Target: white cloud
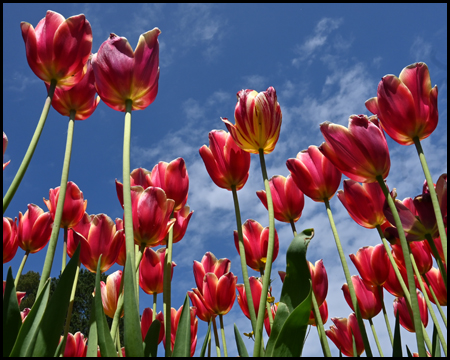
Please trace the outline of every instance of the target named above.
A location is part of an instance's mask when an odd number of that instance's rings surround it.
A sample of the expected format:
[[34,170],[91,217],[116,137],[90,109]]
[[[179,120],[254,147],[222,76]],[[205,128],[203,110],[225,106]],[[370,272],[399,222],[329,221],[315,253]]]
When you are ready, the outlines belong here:
[[252,89],[258,91],[258,92],[266,90],[268,86],[266,86],[268,80],[265,76],[257,75],[251,75],[247,76],[244,76],[244,84],[243,88],[246,89]]
[[417,36],[414,40],[413,44],[411,45],[410,52],[411,54],[415,60],[413,61],[423,61],[423,59],[428,58],[430,54],[432,49],[432,45],[428,42],[424,40],[421,36]]

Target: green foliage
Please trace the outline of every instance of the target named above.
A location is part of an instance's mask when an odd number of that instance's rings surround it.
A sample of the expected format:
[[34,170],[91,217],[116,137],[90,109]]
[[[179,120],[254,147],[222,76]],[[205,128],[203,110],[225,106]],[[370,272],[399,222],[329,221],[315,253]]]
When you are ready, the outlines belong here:
[[183,306],[176,334],[173,352],[173,357],[189,357],[190,355],[191,344],[190,340],[191,336],[191,326],[190,309],[189,298],[187,293],[185,299]]
[[7,279],[5,288],[4,292],[3,305],[3,356],[8,356],[13,347],[16,338],[20,328],[22,324],[21,317],[19,310],[15,287],[14,286],[14,281],[12,275],[11,267],[9,267],[7,275]]

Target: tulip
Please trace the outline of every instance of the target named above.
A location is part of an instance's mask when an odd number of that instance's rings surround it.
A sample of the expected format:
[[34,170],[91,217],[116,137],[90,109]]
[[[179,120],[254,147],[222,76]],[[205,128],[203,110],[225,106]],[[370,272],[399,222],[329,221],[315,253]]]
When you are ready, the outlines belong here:
[[377,97],[367,100],[365,104],[368,110],[379,117],[382,127],[391,138],[402,145],[410,145],[414,143],[414,138],[421,140],[425,139],[433,132],[437,125],[438,121],[438,116],[437,101],[438,91],[437,86],[431,87],[431,82],[428,68],[425,63],[421,62],[409,65],[403,69],[398,78],[394,75],[388,75],[384,76],[378,85],[377,93]]
[[357,269],[361,277],[364,281],[376,286],[380,286],[384,284],[389,274],[390,268],[388,265],[388,257],[383,244],[379,244],[374,247],[368,246],[361,248],[357,251],[356,255],[352,254],[348,255]]
[[219,278],[213,273],[206,273],[203,282],[202,294],[206,308],[216,315],[225,315],[230,311],[234,303],[236,295],[236,290],[237,276],[235,276],[230,271]]
[[311,277],[313,291],[319,308],[325,300],[327,295],[328,287],[328,279],[326,270],[323,264],[323,260],[321,259],[316,261],[314,265],[308,261],[309,268]]
[[127,108],[125,104],[127,100],[132,100],[132,110],[143,110],[155,100],[158,90],[159,68],[159,46],[158,37],[161,31],[157,28],[142,34],[139,38],[137,46],[134,52],[126,38],[117,36],[116,34],[111,33],[109,37],[100,47],[97,53],[93,56],[92,61],[95,77],[97,91],[102,100],[110,107],[115,110],[125,112]]
[[[427,273],[423,275],[429,281],[430,285],[434,292],[438,301],[441,306],[447,306],[447,290],[444,282],[442,276],[437,268],[432,267]],[[434,297],[432,296],[428,285],[424,283],[425,288],[429,298],[431,302],[435,303]]]
[[52,215],[48,212],[44,213],[44,211],[38,206],[34,204],[28,204],[28,209],[23,216],[21,212],[19,212],[18,238],[18,245],[25,251],[31,253],[35,253],[39,251],[47,245],[52,231],[53,224]]
[[[153,310],[150,308],[145,308],[142,314],[141,321],[141,329],[142,341],[144,341],[148,331],[153,321]],[[163,340],[164,334],[164,317],[161,311],[156,315],[156,319],[160,321],[161,324],[158,339],[158,344]]]
[[[409,243],[410,248],[419,272],[422,275],[428,272],[432,268],[433,262],[430,250],[426,245],[426,241],[418,241]],[[401,263],[401,266],[405,267],[405,265],[402,250],[400,245],[391,244],[393,257],[396,263]]]
[[122,237],[122,241],[121,239],[122,244],[117,257],[116,262],[118,265],[125,266],[126,258],[126,250],[125,235],[123,227],[123,220],[118,218],[115,219],[116,227],[116,232],[115,236],[117,236]]
[[213,316],[213,313],[206,307],[204,298],[203,297],[201,292],[198,288],[193,288],[192,291],[188,291],[188,295],[192,303],[192,304],[197,310],[196,314],[200,320],[204,321],[209,323],[209,322]]
[[[26,293],[27,292],[16,291],[16,294],[19,307],[20,305],[20,304],[23,298],[25,297]],[[3,280],[3,296],[4,298],[4,294],[6,286],[6,282],[7,281]]]
[[[79,222],[74,226],[71,229],[80,234],[86,239],[88,238],[89,232],[91,225],[92,220],[94,215],[89,215],[85,212],[83,216]],[[68,244],[67,251],[69,256],[72,257],[77,248],[78,242],[75,242],[73,234],[75,232],[69,231],[67,237],[68,235]]]
[[[165,248],[159,248],[156,252],[150,248],[146,248],[143,255],[139,268],[139,284],[142,289],[148,294],[158,294],[163,292],[163,284],[164,266],[164,262],[166,250]],[[175,262],[172,262],[171,273],[171,279],[173,275],[173,269],[176,265]]]
[[151,171],[151,180],[152,186],[159,187],[166,192],[167,198],[175,200],[174,211],[179,211],[186,203],[188,195],[189,183],[189,178],[183,158],[177,158],[169,163],[160,161]]
[[116,232],[116,227],[111,218],[104,214],[91,215],[89,225],[89,230],[86,236],[72,229],[69,230],[69,235],[72,231],[72,236],[68,236],[68,254],[72,257],[76,249],[79,242],[81,242],[80,261],[88,270],[95,273],[97,271],[97,267],[100,255],[102,255],[100,267],[101,272],[107,271],[115,262],[118,256],[121,247],[124,240],[122,236]]
[[199,150],[200,155],[205,165],[207,171],[214,183],[220,187],[231,191],[233,186],[239,191],[244,186],[249,176],[250,160],[250,154],[243,150],[237,145],[230,134],[223,130],[212,130],[209,134],[209,147],[203,145]]
[[236,124],[234,125],[226,118],[222,119],[231,135],[238,146],[243,150],[252,153],[258,154],[261,149],[266,154],[271,153],[274,149],[279,137],[282,118],[281,108],[277,100],[276,90],[270,86],[267,90],[259,93],[254,90],[242,90],[237,93],[237,97],[238,101],[235,108],[235,120]]
[[361,185],[355,181],[347,179],[343,181],[344,190],[339,190],[337,196],[344,206],[353,220],[363,227],[370,229],[374,228],[378,225],[382,225],[386,222],[386,218],[383,212],[385,201],[385,197],[379,184],[375,183],[364,183]]
[[26,318],[31,310],[30,308],[26,308],[20,312],[21,317],[22,321],[22,324]]
[[384,179],[388,176],[390,168],[390,160],[388,148],[385,136],[381,129],[376,116],[367,117],[366,115],[352,115],[349,119],[349,124],[348,129],[341,125],[334,124],[327,122],[320,124],[320,129],[325,139],[319,149],[342,173],[351,179],[360,182],[377,182],[377,177],[380,176]]
[[30,24],[26,22],[21,22],[22,35],[25,43],[27,60],[30,67],[35,74],[48,85],[53,80],[57,80],[57,86],[64,90],[69,89],[80,81],[84,75],[83,68],[87,62],[91,52],[93,39],[91,27],[83,14],[70,17],[66,20],[61,14],[48,10],[45,17],[41,20],[35,28]]
[[[190,219],[194,211],[190,211],[190,207],[186,204],[181,210],[174,212],[173,217],[175,220],[173,227],[173,243],[179,242],[184,236]],[[158,245],[167,245],[168,241],[168,234]]]
[[[52,105],[58,113],[64,116],[71,116],[71,111],[75,111],[75,115],[74,120],[84,120],[91,116],[95,110],[100,100],[100,97],[96,96],[95,79],[90,59],[88,61],[86,67],[86,72],[83,78],[74,86],[70,90],[55,89],[52,101]],[[50,88],[48,84],[46,88]]]
[[[191,339],[190,337],[191,347],[190,356],[192,357],[195,351],[197,340],[198,319],[196,317],[196,311],[195,307],[190,307],[190,325]],[[183,309],[183,305],[177,310],[171,307],[171,348],[173,351],[177,329],[181,315],[182,309]],[[166,346],[166,338],[164,335],[164,340],[163,342],[165,348]]]
[[[261,224],[254,220],[248,218],[242,226],[244,248],[245,252],[246,262],[249,267],[256,271],[264,270],[266,262],[268,247],[269,231],[269,227],[263,228]],[[279,246],[279,242],[277,233],[275,229],[273,257],[273,261],[275,260],[278,254]],[[237,251],[240,255],[239,246],[239,240],[238,233],[235,229],[234,234],[234,240]]]
[[[302,213],[304,206],[304,196],[302,191],[296,185],[291,175],[286,178],[277,174],[269,180],[269,184],[273,201],[274,217],[279,221],[289,223],[298,221]],[[266,192],[262,190],[255,192],[265,207],[268,209]]]
[[306,196],[317,202],[324,202],[324,199],[331,199],[339,186],[341,178],[341,172],[320,152],[316,146],[309,146],[309,148],[298,153],[296,158],[287,159],[286,165],[289,170],[296,185]]
[[19,243],[17,237],[17,218],[14,220],[8,217],[3,217],[3,263],[7,263],[13,259],[17,251]]
[[[117,308],[118,301],[120,294],[119,292],[120,288],[120,284],[122,277],[122,270],[118,270],[107,277],[106,282],[100,281],[100,286],[102,302],[104,312],[108,317],[113,318]],[[122,309],[121,318],[124,314],[124,311]],[[93,293],[95,295],[95,288]]]
[[436,184],[436,191],[442,215],[444,220],[444,224],[447,229],[447,174],[442,174],[439,178]]
[[[86,344],[88,339],[79,331],[73,335],[69,332],[67,335],[66,343],[64,351],[63,357],[86,357],[87,352],[87,348]],[[60,342],[64,338],[61,335]]]
[[229,259],[223,258],[218,260],[211,252],[207,252],[202,258],[201,262],[195,261],[193,267],[194,275],[196,284],[199,291],[202,292],[203,288],[203,280],[207,272],[208,273],[213,273],[219,278],[230,271],[231,263]]
[[[355,289],[358,305],[361,312],[361,317],[364,319],[371,319],[377,315],[381,311],[382,307],[382,292],[379,292],[377,286],[372,285],[366,282],[356,275],[352,276],[352,282]],[[351,300],[349,291],[348,284],[344,284],[342,288],[346,301],[353,311],[355,311]]]
[[[410,314],[411,310],[404,297],[399,297],[394,299],[393,308],[394,306],[394,315],[397,316],[397,312],[399,312],[399,322],[407,331],[411,332],[415,332],[414,324]],[[426,303],[422,294],[416,288],[419,307],[420,313],[420,317],[422,321],[424,327],[427,327],[428,321],[428,312],[427,308]]]
[[[85,212],[87,205],[87,200],[84,200],[83,194],[78,187],[74,182],[68,181],[66,192],[63,210],[60,226],[62,228],[70,228],[76,225],[82,218]],[[55,218],[56,209],[59,197],[60,187],[54,189],[50,189],[49,194],[49,200],[43,199],[51,214],[53,221]]]
[[362,354],[364,350],[364,346],[356,317],[353,312],[348,318],[331,318],[331,319],[335,325],[331,325],[330,330],[325,330],[326,334],[335,344],[340,351],[345,355],[350,357],[354,356],[353,351],[353,343],[352,336],[354,337],[356,346],[356,352],[358,356]]
[[[445,263],[444,252],[443,253],[442,243],[440,237],[436,237],[438,238],[434,238],[433,241],[437,249],[439,258],[443,262],[441,263]],[[431,253],[434,258],[434,255],[430,246],[428,242],[424,242]],[[447,235],[447,227],[445,230],[445,231]]]
[[6,166],[11,162],[9,161],[6,163],[4,163],[4,156],[8,143],[8,139],[4,131],[3,134],[3,170],[4,170]]
[[[152,185],[150,176],[151,172],[143,168],[137,168],[132,171],[130,175],[130,186],[141,186],[144,190]],[[123,192],[123,184],[117,181],[117,178],[115,182],[116,184],[116,190],[118,198],[122,207],[124,207]]]
[[[400,298],[406,296],[398,280],[393,267],[389,261],[386,266],[389,268],[389,274],[384,283],[383,287],[392,295]],[[405,284],[408,284],[406,271],[405,267],[401,264],[397,263],[397,267],[400,273]]]
[[[267,335],[270,337],[271,332],[270,321],[269,317],[268,317],[264,319],[264,325]],[[272,318],[273,319],[275,319],[276,314],[278,306],[279,303],[276,303],[271,306]]]
[[[328,306],[326,300],[324,300],[324,301],[320,307],[319,308],[319,312],[321,317],[322,323],[323,324],[325,324],[327,322],[328,318]],[[314,314],[314,310],[311,310],[309,319],[308,324],[310,325],[317,326],[315,320]]]
[[[252,294],[252,298],[255,309],[255,313],[258,314],[261,295],[262,289],[262,284],[259,279],[252,276],[249,278],[250,288]],[[250,319],[250,315],[248,307],[247,296],[245,289],[243,284],[237,284],[236,287],[238,293],[237,297],[238,303],[242,311],[247,318]],[[268,317],[267,308],[265,311],[264,318]],[[267,296],[271,295],[268,292]]]

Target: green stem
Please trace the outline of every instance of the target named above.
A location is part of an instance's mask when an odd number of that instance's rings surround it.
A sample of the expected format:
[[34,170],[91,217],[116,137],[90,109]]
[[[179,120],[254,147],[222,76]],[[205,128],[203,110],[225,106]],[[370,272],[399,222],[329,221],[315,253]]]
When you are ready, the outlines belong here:
[[[266,299],[266,308],[268,313],[269,323],[270,330],[272,330],[273,322],[273,316],[270,303]],[[262,282],[263,282],[264,276],[264,269],[260,269],[261,281]],[[271,297],[271,294],[270,295]]]
[[[208,357],[211,357],[211,331],[209,331],[208,336]],[[211,319],[210,321],[212,321]],[[210,329],[210,326],[209,327]]]
[[273,259],[274,241],[275,225],[273,203],[266,168],[263,149],[259,149],[259,153],[262,175],[266,193],[269,218],[269,234],[267,256],[265,270],[265,275],[262,288],[261,295],[257,317],[255,336],[255,342],[253,356],[257,357],[259,356],[263,356],[263,346],[261,345],[263,340],[262,335],[264,318],[265,308],[265,303],[267,300],[267,295],[271,273],[272,263]]
[[120,337],[119,331],[117,331],[116,334],[116,340],[118,355],[118,357],[123,357],[123,356],[121,348]]
[[223,315],[219,315],[220,324],[221,330],[222,340],[224,352],[224,356],[227,357],[228,357],[226,342],[225,333],[223,322]]
[[113,338],[114,340],[118,327],[118,326],[124,303],[123,289],[124,285],[125,271],[125,267],[124,265],[122,272],[122,276],[119,288],[119,296],[115,313],[114,314],[113,321],[111,327],[110,334],[112,339]]
[[445,267],[442,262],[435,244],[430,234],[426,234],[426,239],[436,260],[446,288],[447,290],[447,271]]
[[49,88],[47,97],[45,101],[43,109],[38,123],[28,148],[20,166],[6,194],[3,199],[3,214],[5,213],[21,182],[24,176],[35,150],[40,137],[48,115],[50,109],[53,96],[57,81],[56,80],[52,80]]
[[[136,251],[136,255],[135,271],[136,277],[135,276],[136,282],[136,297],[137,307],[139,310],[139,288],[140,290],[139,281],[139,273],[138,273],[141,260],[142,260],[143,254],[145,250],[145,244],[141,244],[139,251]],[[137,247],[136,245],[135,250],[136,250],[136,246]]]
[[373,357],[365,328],[364,323],[361,316],[359,307],[357,301],[357,299],[353,284],[343,250],[337,231],[332,214],[328,198],[325,198],[324,201],[330,224],[342,266],[348,287],[352,303],[354,308],[361,334],[364,345],[366,351],[367,357]]
[[19,268],[15,279],[14,284],[15,288],[17,288],[18,283],[25,264],[27,260],[28,256],[30,252],[30,250],[27,250],[25,253]]
[[232,190],[235,212],[237,227],[239,242],[239,250],[241,267],[243,278],[245,292],[247,295],[247,302],[249,310],[252,327],[252,329],[255,333],[256,327],[256,315],[253,301],[252,297],[247,294],[252,294],[249,282],[249,278],[248,274],[245,254],[245,250],[243,241],[242,224],[238,199],[237,195],[236,186],[232,185]]
[[64,236],[63,249],[62,260],[62,264],[61,273],[63,273],[66,266],[67,252],[67,244],[68,228],[66,227],[64,227]]
[[74,125],[75,111],[71,110],[69,119],[67,136],[65,153],[59,194],[52,231],[48,245],[47,252],[41,276],[37,296],[38,297],[46,281],[50,276],[52,266],[57,244],[64,205],[67,185],[70,166],[72,148]]
[[393,345],[393,337],[391,329],[390,324],[386,310],[383,295],[383,287],[378,285],[377,287],[379,294],[381,300],[383,313],[386,325],[390,340],[392,347]]
[[447,327],[447,318],[444,313],[441,306],[433,289],[427,277],[427,273],[423,274],[423,278],[425,281],[427,285],[434,300],[437,307],[444,322],[446,329]]
[[215,339],[215,343],[217,355],[217,357],[221,357],[220,345],[219,340],[217,328],[215,320],[215,316],[214,315],[211,319],[211,320],[213,324],[213,328]]
[[404,259],[407,276],[409,291],[411,298],[411,307],[413,314],[413,319],[418,349],[419,356],[427,356],[424,343],[424,338],[417,296],[412,265],[410,259],[410,252],[399,215],[392,198],[381,175],[377,176],[377,180],[385,196],[387,202],[394,218],[394,225],[396,226],[399,236]]
[[152,318],[152,322],[156,320],[157,303],[157,295],[158,295],[157,293],[153,293],[153,309]]
[[[173,225],[169,232],[168,241],[166,246],[165,259],[164,271],[163,276],[163,305],[164,319],[165,331],[166,339],[171,339],[171,278],[172,258],[173,236]],[[170,357],[172,352],[171,351],[171,346],[166,344],[165,351],[165,356]]]
[[373,334],[378,350],[381,357],[384,357],[379,341],[376,333],[374,325],[371,318],[369,320],[368,318]]
[[315,321],[316,326],[323,353],[325,357],[331,357],[331,354],[329,346],[327,341],[327,337],[325,333],[323,323],[321,317],[319,308],[315,297],[314,292],[311,292],[312,298],[313,309]]
[[447,265],[447,237],[444,224],[443,219],[434,185],[427,163],[425,157],[419,138],[415,137],[413,140],[418,154],[428,186],[431,199],[437,223],[443,250],[445,262]]
[[291,219],[290,222],[291,227],[294,235],[294,238],[297,234],[297,233],[294,221]]

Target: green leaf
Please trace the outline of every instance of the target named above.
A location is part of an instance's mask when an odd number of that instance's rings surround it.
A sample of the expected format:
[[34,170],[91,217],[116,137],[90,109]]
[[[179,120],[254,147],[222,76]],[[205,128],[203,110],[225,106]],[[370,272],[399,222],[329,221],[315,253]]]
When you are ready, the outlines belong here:
[[280,301],[277,310],[272,327],[270,336],[266,347],[266,351],[265,356],[268,357],[272,357],[275,344],[278,337],[281,331],[286,320],[290,314],[287,305]]
[[189,299],[188,295],[186,295],[176,334],[173,352],[172,355],[174,357],[190,357],[190,352],[191,344],[190,340],[191,336],[191,331],[190,327],[191,323],[190,316],[190,306]]
[[238,353],[240,357],[249,357],[248,352],[247,350],[237,327],[235,323],[234,325],[234,331],[236,342]]
[[125,265],[124,294],[124,338],[126,357],[142,357],[144,356],[141,331],[140,326],[140,318],[135,295],[134,279],[131,262],[135,260],[130,258],[131,255],[128,251],[127,256],[127,260]]
[[90,315],[89,324],[88,347],[86,357],[97,357],[98,342],[98,338],[97,325],[95,313],[95,301],[94,297],[92,297],[91,302],[91,311]]
[[117,357],[117,353],[115,348],[113,339],[111,337],[109,329],[104,312],[103,307],[101,295],[100,278],[101,272],[100,268],[102,255],[100,255],[98,262],[96,275],[95,288],[94,302],[95,306],[95,320],[97,327],[98,341],[102,357]]
[[36,300],[25,320],[20,330],[10,356],[13,357],[31,357],[38,332],[39,326],[46,308],[50,291],[50,279],[47,279],[39,296]]
[[407,345],[406,344],[406,348],[408,356],[409,357],[413,357],[413,356]]
[[299,304],[286,320],[276,341],[273,353],[273,357],[283,357],[287,356],[292,357],[298,357],[301,355],[304,343],[312,302],[311,295],[312,287],[310,282],[308,294],[301,304]]
[[11,267],[8,268],[7,278],[3,298],[3,357],[7,357],[12,350],[20,329],[22,325],[22,321],[20,313],[19,306],[17,299],[16,290],[14,284],[14,280],[12,276],[12,272]]
[[144,340],[144,357],[155,357],[157,356],[157,352],[159,335],[161,324],[159,320],[155,319],[151,324]]
[[396,317],[394,333],[393,348],[393,352],[392,356],[393,358],[402,357],[402,348],[400,332],[399,316],[399,312],[397,312]]
[[440,341],[438,335],[437,329],[435,323],[433,327],[432,344],[432,352],[431,356],[434,357],[441,357]]
[[59,282],[48,303],[40,323],[32,356],[49,357],[53,356],[59,343],[67,313],[74,280],[76,274],[80,250],[80,244],[61,275]]
[[204,357],[205,355],[206,350],[209,339],[211,327],[211,321],[208,322],[208,327],[207,332],[205,336],[205,337],[200,353],[200,357]]

